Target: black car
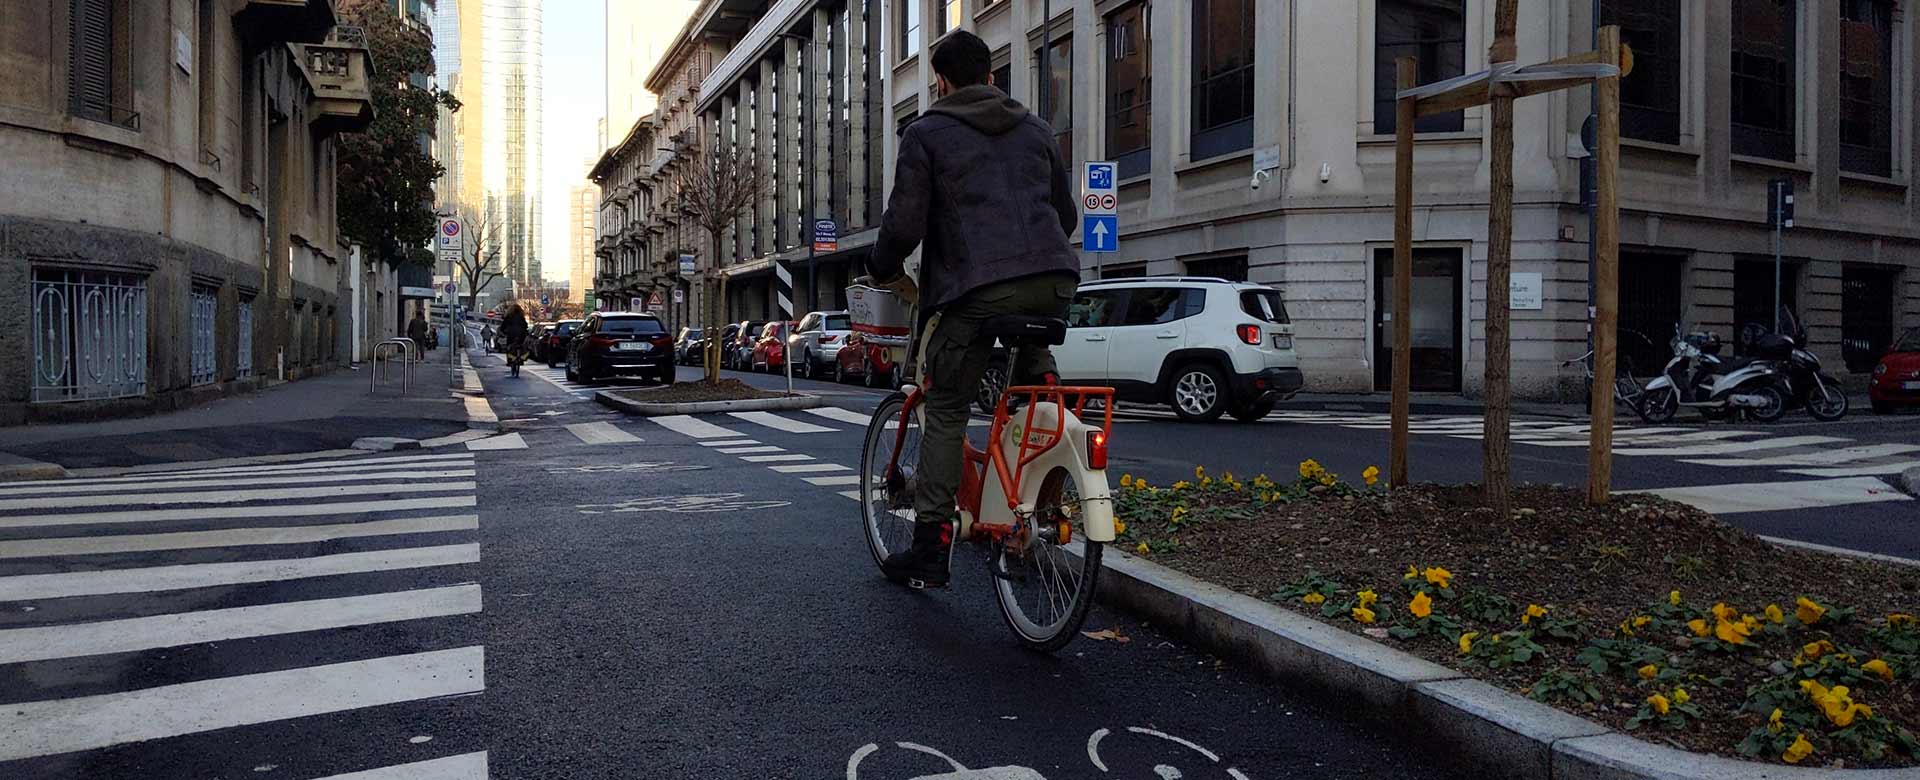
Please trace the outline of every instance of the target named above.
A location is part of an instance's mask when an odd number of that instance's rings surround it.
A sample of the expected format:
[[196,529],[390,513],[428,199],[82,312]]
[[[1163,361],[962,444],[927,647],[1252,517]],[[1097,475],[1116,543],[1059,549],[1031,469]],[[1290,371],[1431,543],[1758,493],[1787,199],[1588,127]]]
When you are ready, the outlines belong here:
[[677,361],[684,365],[692,365],[696,363],[701,350],[704,349],[705,343],[703,336],[703,329],[698,327],[682,327],[674,346]]
[[672,337],[657,317],[640,313],[607,312],[592,314],[578,329],[569,343],[565,377],[570,381],[586,381],[613,376],[639,376],[665,384],[674,382],[675,368]]
[[576,330],[583,320],[560,320],[545,328],[541,334],[538,344],[538,359],[548,364],[550,368],[558,367],[565,360],[569,343]]

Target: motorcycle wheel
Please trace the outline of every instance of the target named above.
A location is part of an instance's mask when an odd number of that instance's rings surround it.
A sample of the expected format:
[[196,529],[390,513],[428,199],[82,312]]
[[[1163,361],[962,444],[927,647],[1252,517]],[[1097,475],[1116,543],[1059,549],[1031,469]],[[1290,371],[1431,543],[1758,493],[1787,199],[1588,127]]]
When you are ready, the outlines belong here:
[[1751,394],[1765,396],[1769,399],[1766,405],[1759,407],[1750,407],[1743,410],[1754,420],[1765,423],[1775,422],[1783,416],[1786,410],[1786,399],[1779,389],[1770,385],[1760,387],[1747,392]]
[[1815,387],[1806,400],[1807,411],[1815,419],[1821,421],[1835,421],[1845,416],[1849,408],[1849,401],[1845,393],[1838,388],[1831,385],[1823,385]]
[[1642,396],[1634,411],[1647,423],[1660,424],[1672,420],[1679,407],[1679,399],[1677,391],[1672,386],[1648,391]]

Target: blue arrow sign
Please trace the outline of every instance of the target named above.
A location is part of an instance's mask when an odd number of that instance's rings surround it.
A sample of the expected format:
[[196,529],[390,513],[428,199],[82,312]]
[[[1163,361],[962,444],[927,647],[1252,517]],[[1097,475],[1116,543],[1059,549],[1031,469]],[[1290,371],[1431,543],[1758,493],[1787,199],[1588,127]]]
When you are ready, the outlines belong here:
[[1083,215],[1082,247],[1085,251],[1092,252],[1110,253],[1117,251],[1118,236],[1117,215]]

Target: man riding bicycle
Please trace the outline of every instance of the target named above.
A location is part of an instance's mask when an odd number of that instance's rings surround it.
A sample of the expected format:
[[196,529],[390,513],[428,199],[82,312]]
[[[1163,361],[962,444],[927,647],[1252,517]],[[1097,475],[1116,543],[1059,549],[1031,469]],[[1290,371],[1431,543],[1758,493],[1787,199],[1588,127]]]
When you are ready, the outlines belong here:
[[[923,310],[939,313],[938,323],[924,342],[925,430],[915,475],[915,532],[911,548],[888,557],[881,566],[890,579],[938,585],[947,583],[968,409],[991,356],[994,339],[980,336],[983,323],[1002,316],[1064,317],[1076,289],[1080,263],[1066,240],[1077,219],[1068,173],[1049,125],[996,87],[990,75],[991,53],[982,39],[963,30],[952,34],[932,52],[939,98],[928,111],[901,131],[894,185],[867,269],[878,284],[919,300]],[[1012,375],[1015,382],[1052,378],[1055,364],[1046,348],[1022,349]],[[921,249],[920,287],[906,274],[904,262],[917,246]]]

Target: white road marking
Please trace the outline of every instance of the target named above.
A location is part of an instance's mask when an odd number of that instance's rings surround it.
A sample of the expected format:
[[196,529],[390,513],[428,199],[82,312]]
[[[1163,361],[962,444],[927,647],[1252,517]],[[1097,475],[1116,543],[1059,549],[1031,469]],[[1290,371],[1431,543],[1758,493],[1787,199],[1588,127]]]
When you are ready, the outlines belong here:
[[336,485],[304,488],[298,487],[268,489],[173,493],[146,493],[103,495],[60,496],[0,499],[0,510],[42,509],[105,506],[184,504],[227,504],[278,500],[385,494],[474,491],[477,485],[474,481],[413,484]]
[[31,492],[39,487],[86,484],[124,484],[135,485],[155,482],[216,477],[319,473],[339,473],[401,469],[470,467],[474,456],[468,453],[448,453],[444,454],[373,458],[362,460],[344,460],[204,469],[159,471],[130,475],[78,478],[15,483],[0,487],[0,493]]
[[764,455],[754,455],[742,456],[741,460],[751,463],[764,463],[810,461],[814,459],[812,455],[796,454]]
[[740,434],[689,415],[674,415],[648,418],[654,422],[674,432],[694,439],[741,438]]
[[820,464],[806,464],[775,466],[770,467],[774,472],[787,474],[798,473],[816,473],[851,470],[847,467],[836,464],[818,463]]
[[871,421],[873,415],[871,413],[865,414],[837,407],[828,406],[802,410],[807,413],[832,420],[848,423],[863,427],[867,426]]
[[0,713],[0,761],[79,751],[235,727],[445,696],[477,693],[484,690],[484,651],[476,646],[184,683],[118,693],[6,705]]
[[469,429],[446,436],[421,440],[420,445],[424,448],[434,448],[462,443],[492,435],[489,431],[477,429]]
[[599,389],[592,386],[579,384],[566,380],[564,371],[555,369],[534,369],[528,372],[523,369],[523,373],[528,373],[567,393],[578,396],[589,395]]
[[159,510],[133,510],[106,512],[0,516],[0,528],[214,519],[338,515],[424,509],[444,509],[472,507],[477,503],[475,495],[351,502],[326,502],[315,504],[217,507]]
[[1851,439],[1823,436],[1790,436],[1742,442],[1727,442],[1689,446],[1634,448],[1614,448],[1614,455],[1651,456],[1664,456],[1669,457],[1718,455],[1846,442]]
[[854,490],[852,491],[840,491],[837,494],[850,499],[858,501],[863,500],[860,491]]
[[491,423],[497,424],[499,419],[484,396],[462,396],[462,400],[469,422]]
[[804,481],[817,486],[835,486],[858,485],[860,481],[860,475],[838,475],[834,476],[808,477]]
[[738,419],[791,433],[801,434],[828,433],[837,432],[835,429],[788,418],[769,412],[757,411],[755,412],[733,412],[728,414]]
[[436,759],[332,776],[317,780],[488,780],[488,760],[486,751],[482,751]]
[[290,580],[358,573],[478,563],[479,544],[461,544],[327,555],[315,557],[68,572],[0,577],[0,601],[19,601],[80,596],[163,591],[262,582]]
[[346,538],[477,530],[477,515],[450,515],[321,525],[249,528],[136,535],[30,539],[0,541],[0,559],[101,554],[266,545],[313,543]]
[[711,447],[726,447],[756,445],[761,443],[756,440],[750,439],[726,439],[728,440],[704,441],[696,442],[702,446]]
[[776,446],[743,446],[745,447],[725,448],[718,448],[716,451],[726,454],[741,455],[780,452],[784,452],[786,449]]
[[1641,491],[1692,505],[1710,513],[1725,514],[1828,507],[1853,504],[1913,500],[1880,480],[1869,476],[1826,480],[1710,485]]
[[288,474],[272,476],[170,481],[166,482],[145,482],[132,485],[97,484],[69,485],[50,484],[37,486],[30,491],[0,491],[0,497],[28,494],[63,494],[109,491],[125,491],[130,489],[151,490],[212,487],[227,487],[344,482],[364,482],[386,480],[411,480],[468,477],[475,477],[471,464],[447,464],[451,470],[419,471],[398,470],[367,473],[329,474]]
[[1800,475],[1822,477],[1870,476],[1882,476],[1900,474],[1909,469],[1920,467],[1920,460],[1913,461],[1878,464],[1865,464],[1847,467],[1788,470],[1784,473]]
[[642,439],[608,422],[571,423],[565,427],[584,443],[591,445],[634,443],[642,442]]
[[521,434],[517,432],[470,441],[465,443],[466,448],[474,451],[487,450],[527,449],[527,445]]
[[1769,466],[1816,466],[1894,456],[1920,451],[1920,445],[1896,444],[1879,444],[1769,457],[1683,460],[1683,462],[1702,465],[1734,467]]
[[106,621],[0,630],[0,664],[5,664],[138,651],[213,642],[475,613],[482,610],[480,585],[469,585],[179,613]]

